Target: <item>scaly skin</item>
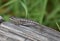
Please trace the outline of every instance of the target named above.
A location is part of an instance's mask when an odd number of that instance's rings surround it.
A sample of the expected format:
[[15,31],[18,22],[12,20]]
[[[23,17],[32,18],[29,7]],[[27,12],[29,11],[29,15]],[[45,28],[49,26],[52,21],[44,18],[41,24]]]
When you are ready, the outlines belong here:
[[11,22],[17,25],[22,25],[30,27],[34,27],[40,29],[39,25],[40,27],[39,23],[35,22],[34,21],[21,18],[11,17],[10,20]]

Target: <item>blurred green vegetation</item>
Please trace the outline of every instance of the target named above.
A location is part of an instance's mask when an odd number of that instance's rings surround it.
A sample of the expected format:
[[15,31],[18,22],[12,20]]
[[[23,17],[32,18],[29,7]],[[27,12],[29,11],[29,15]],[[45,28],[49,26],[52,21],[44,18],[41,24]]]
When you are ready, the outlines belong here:
[[3,16],[6,21],[9,19],[9,16],[16,16],[17,17],[30,19],[38,22],[39,23],[47,26],[53,28],[57,30],[60,30],[60,26],[59,28],[60,22],[60,0],[0,0],[0,15]]

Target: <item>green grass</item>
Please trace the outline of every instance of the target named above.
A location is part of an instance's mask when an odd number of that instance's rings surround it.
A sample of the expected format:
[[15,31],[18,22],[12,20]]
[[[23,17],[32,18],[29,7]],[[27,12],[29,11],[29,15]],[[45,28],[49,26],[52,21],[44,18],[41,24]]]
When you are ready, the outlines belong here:
[[[2,12],[0,12],[0,15],[6,18],[4,18],[7,21],[8,20],[9,16],[16,16],[16,17],[20,17],[20,18],[27,18],[27,19],[31,19],[31,20],[37,21],[39,23],[47,26],[53,28],[53,29],[59,30],[60,28],[59,26],[60,25],[60,0],[8,0],[7,2],[3,2],[3,0],[0,0],[0,11],[2,10],[3,8],[4,10]],[[4,9],[5,7],[6,9]],[[57,24],[56,22],[58,22]],[[8,17],[8,18],[7,17]],[[59,25],[58,25],[59,24]]]
[[56,24],[60,32],[60,27],[58,23],[56,21]]

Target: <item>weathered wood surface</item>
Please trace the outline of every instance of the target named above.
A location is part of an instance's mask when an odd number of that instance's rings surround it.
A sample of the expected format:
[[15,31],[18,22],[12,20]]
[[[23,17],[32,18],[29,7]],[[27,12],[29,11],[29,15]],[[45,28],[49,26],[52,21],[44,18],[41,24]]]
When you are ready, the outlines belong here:
[[[55,30],[42,25],[39,25],[39,23],[36,23],[36,22],[24,19],[16,18],[12,17],[11,19],[10,17],[10,22],[5,22],[1,23],[0,27],[1,25],[0,29],[0,33],[1,35],[5,35],[7,40],[7,37],[9,37],[14,40],[15,38],[16,40],[14,41],[60,41],[60,32],[59,32]],[[8,39],[8,41],[9,41],[9,40]],[[11,39],[11,41],[12,41],[12,40]]]

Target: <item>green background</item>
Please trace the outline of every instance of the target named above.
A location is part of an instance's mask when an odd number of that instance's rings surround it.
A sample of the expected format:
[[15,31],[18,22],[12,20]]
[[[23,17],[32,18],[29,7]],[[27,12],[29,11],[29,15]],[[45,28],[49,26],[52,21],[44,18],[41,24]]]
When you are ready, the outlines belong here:
[[60,0],[0,0],[0,15],[3,16],[6,21],[10,20],[9,19],[9,16],[16,16],[17,17],[30,19],[35,21],[43,25],[45,25],[54,29],[58,30],[59,32],[60,28],[60,25],[59,27],[60,23]]

